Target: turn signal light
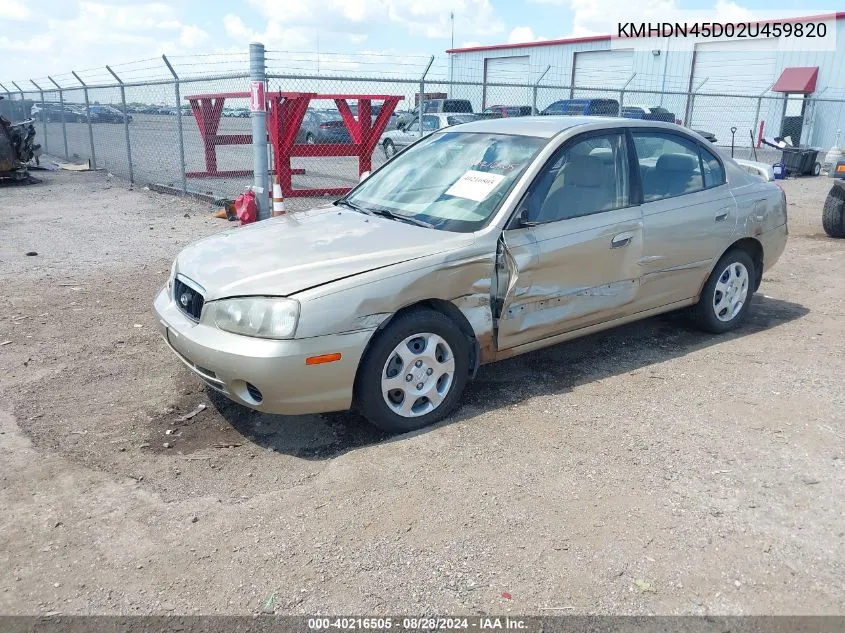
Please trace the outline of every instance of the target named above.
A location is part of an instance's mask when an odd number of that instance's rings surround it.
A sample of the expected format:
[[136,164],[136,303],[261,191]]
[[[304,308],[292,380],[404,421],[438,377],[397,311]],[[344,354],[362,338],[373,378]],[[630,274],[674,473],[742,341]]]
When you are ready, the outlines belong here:
[[305,361],[306,365],[315,365],[328,363],[337,361],[341,360],[342,356],[341,353],[331,353],[311,357],[307,357]]
[[841,164],[836,165],[836,173],[838,173],[845,174],[845,163]]

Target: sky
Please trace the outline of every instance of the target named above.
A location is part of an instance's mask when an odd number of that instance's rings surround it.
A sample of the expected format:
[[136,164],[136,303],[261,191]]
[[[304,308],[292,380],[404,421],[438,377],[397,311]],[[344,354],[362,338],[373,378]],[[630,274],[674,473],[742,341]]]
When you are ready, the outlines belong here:
[[428,54],[444,59],[451,42],[450,11],[454,12],[454,42],[456,47],[521,42],[614,32],[619,18],[619,5],[646,19],[661,20],[669,10],[711,10],[717,19],[734,19],[758,10],[813,14],[831,11],[830,6],[810,0],[781,1],[749,0],[619,0],[240,0],[171,0],[167,3],[148,0],[0,0],[0,81],[36,79],[40,84],[48,74],[68,78],[71,70],[89,71],[83,78],[103,79],[105,63],[135,79],[160,74],[160,55],[172,56],[177,70],[189,71],[193,68],[229,70],[228,60],[244,65],[249,41],[263,41],[277,65],[295,66],[318,51],[324,64],[336,64],[339,70],[365,68],[368,61],[402,66],[423,65]]

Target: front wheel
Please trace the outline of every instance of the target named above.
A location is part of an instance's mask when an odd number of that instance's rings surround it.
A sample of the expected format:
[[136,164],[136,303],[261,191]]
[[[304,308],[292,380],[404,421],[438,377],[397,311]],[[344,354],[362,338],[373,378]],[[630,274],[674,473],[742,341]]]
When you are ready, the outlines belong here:
[[306,134],[306,136],[305,141],[307,145],[314,145],[316,141],[315,142],[315,137],[310,132]]
[[723,333],[738,327],[745,318],[754,292],[755,266],[751,258],[746,251],[736,248],[730,250],[719,260],[704,287],[698,302],[693,310],[693,316],[696,323],[701,329],[714,333]]
[[420,309],[403,315],[391,322],[377,337],[361,362],[356,382],[356,406],[370,422],[389,432],[398,433],[412,431],[431,425],[449,415],[457,406],[468,379],[470,347],[468,339],[451,319],[438,312]]
[[385,155],[388,159],[396,155],[396,149],[394,143],[389,139],[384,141],[383,147]]

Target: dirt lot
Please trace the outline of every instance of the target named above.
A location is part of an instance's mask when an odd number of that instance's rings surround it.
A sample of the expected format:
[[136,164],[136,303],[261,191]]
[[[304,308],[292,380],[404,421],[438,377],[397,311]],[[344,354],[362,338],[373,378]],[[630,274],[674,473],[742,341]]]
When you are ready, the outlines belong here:
[[[549,613],[551,606],[575,613],[756,614],[840,614],[845,612],[845,321],[845,243],[821,236],[819,214],[829,180],[787,181],[793,232],[786,253],[765,278],[748,323],[734,335],[716,337],[700,334],[676,316],[658,318],[483,368],[456,416],[425,432],[387,438],[348,414],[288,418],[213,407],[201,385],[166,349],[155,330],[150,305],[180,247],[223,226],[199,203],[135,190],[97,173],[46,173],[42,185],[0,190],[0,343],[0,408],[0,613],[250,613],[273,607],[278,613]],[[208,407],[190,420],[178,420],[201,404]]]

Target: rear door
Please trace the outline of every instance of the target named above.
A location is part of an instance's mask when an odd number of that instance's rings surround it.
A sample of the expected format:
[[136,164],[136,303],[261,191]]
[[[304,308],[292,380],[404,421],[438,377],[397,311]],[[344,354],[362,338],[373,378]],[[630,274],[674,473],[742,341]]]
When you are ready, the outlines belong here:
[[630,156],[624,131],[583,134],[569,141],[555,153],[534,181],[520,208],[527,223],[514,220],[503,233],[498,262],[497,343],[498,349],[506,349],[625,315],[636,310],[642,249],[642,221],[640,208],[632,203]]
[[692,138],[680,133],[651,129],[635,129],[631,132],[636,153],[642,190],[644,231],[644,244],[641,263],[642,271],[644,309],[665,305],[697,296],[713,265],[729,246],[736,230],[737,220],[736,204],[726,180],[724,167],[720,159]]

